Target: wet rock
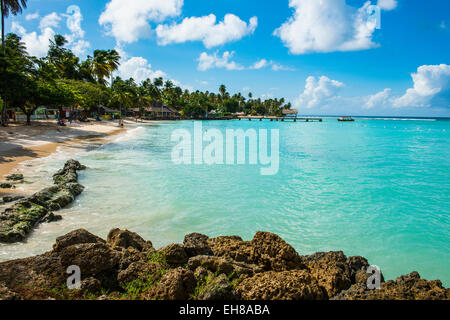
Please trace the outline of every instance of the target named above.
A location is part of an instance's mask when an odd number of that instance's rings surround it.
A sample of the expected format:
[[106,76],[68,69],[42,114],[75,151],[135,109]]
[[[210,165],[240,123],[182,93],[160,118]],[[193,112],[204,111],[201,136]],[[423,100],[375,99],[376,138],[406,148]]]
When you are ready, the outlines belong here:
[[150,296],[152,299],[163,300],[187,300],[194,293],[195,285],[195,278],[193,272],[180,267],[175,269],[169,270],[161,279],[157,286],[151,291]]
[[227,300],[234,300],[238,299],[238,295],[233,286],[225,274],[221,274],[215,278],[203,288],[197,299],[202,300],[218,300],[222,301]]
[[36,203],[45,207],[49,210],[53,210],[55,211],[63,208],[72,203],[77,195],[79,195],[84,188],[84,187],[76,183],[71,183],[71,184],[60,186],[54,186],[44,189],[30,197],[28,200],[34,203]]
[[107,243],[103,239],[91,233],[84,229],[79,229],[71,232],[65,235],[61,236],[56,239],[56,243],[52,246],[55,251],[59,251],[67,247],[78,244],[95,243]]
[[15,186],[13,184],[9,183],[1,183],[0,186],[1,189],[15,189]]
[[202,234],[196,233],[192,233],[185,236],[183,244],[186,252],[189,257],[191,257],[199,255],[213,255],[213,252],[211,248],[208,243],[208,236]]
[[158,250],[159,253],[162,254],[166,261],[170,266],[181,266],[185,265],[188,261],[188,256],[185,251],[184,246],[179,244],[171,244],[167,246]]
[[74,160],[70,160],[65,163],[65,164],[64,168],[60,170],[56,173],[53,176],[54,183],[57,185],[62,185],[68,183],[77,183],[78,179],[78,176],[77,171],[86,169],[86,167],[80,164],[78,161]]
[[293,270],[289,271],[276,272],[272,271],[257,274],[250,278],[243,280],[237,287],[237,291],[244,300],[323,300],[328,298],[326,291],[318,284],[317,280],[304,270]]
[[56,215],[51,212],[43,218],[41,222],[44,223],[49,223],[58,221],[62,220],[62,216],[60,215]]
[[144,281],[150,277],[158,272],[159,266],[155,263],[149,263],[141,261],[137,261],[139,262],[134,262],[129,265],[127,269],[124,270],[119,273],[117,278],[120,283],[128,283],[138,279]]
[[[77,177],[76,170],[81,170],[85,168],[77,161],[73,160],[69,160],[61,170],[56,174],[58,182],[57,185],[44,189],[27,198],[20,200],[0,214],[0,242],[10,243],[15,242],[22,241],[31,230],[39,223],[57,221],[63,217],[54,214],[49,211],[55,211],[65,207],[74,201],[75,197],[83,191],[84,187],[77,183]],[[63,177],[66,180],[62,181]]]
[[8,175],[6,178],[7,181],[20,181],[24,179],[24,178],[23,174],[10,174],[12,175]]
[[49,213],[47,209],[37,204],[25,200],[21,200],[0,214],[0,242],[9,243],[17,242],[23,240],[27,234],[31,231],[33,227],[44,219]]
[[107,237],[107,242],[111,247],[116,248],[127,248],[131,247],[136,249],[139,251],[154,251],[151,241],[146,241],[136,233],[126,230],[122,230],[115,228],[117,229],[112,229],[109,233]]
[[26,197],[22,196],[18,195],[19,196],[5,196],[3,197],[3,201],[4,203],[8,203],[23,199]]

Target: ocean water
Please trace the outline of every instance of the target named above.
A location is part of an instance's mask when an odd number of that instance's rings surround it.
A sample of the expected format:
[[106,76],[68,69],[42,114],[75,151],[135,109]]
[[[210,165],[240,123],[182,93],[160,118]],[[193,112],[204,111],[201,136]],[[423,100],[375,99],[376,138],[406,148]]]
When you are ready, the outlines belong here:
[[41,185],[51,184],[51,175],[70,157],[75,157],[90,168],[80,174],[80,183],[86,186],[86,190],[70,207],[59,212],[64,218],[59,222],[40,225],[23,244],[0,245],[0,261],[37,254],[50,250],[55,238],[77,228],[84,228],[103,237],[114,227],[132,230],[152,241],[156,248],[175,242],[182,242],[185,234],[192,232],[204,233],[210,236],[227,235],[239,235],[248,240],[259,230],[274,232],[293,245],[300,254],[309,254],[319,251],[342,250],[347,256],[361,255],[380,268],[388,280],[416,270],[426,279],[441,279],[446,286],[450,286],[450,138],[450,121],[426,119],[358,119],[353,123],[340,123],[334,118],[327,118],[321,123],[251,121],[214,121],[202,122],[203,130],[220,129],[223,133],[227,129],[279,129],[280,141],[280,168],[278,174],[271,176],[260,175],[260,165],[175,165],[170,157],[175,144],[170,138],[174,130],[182,128],[193,132],[194,121],[160,123],[153,125],[142,125],[98,148],[62,150],[48,158],[31,162],[24,169],[30,180],[39,180]]

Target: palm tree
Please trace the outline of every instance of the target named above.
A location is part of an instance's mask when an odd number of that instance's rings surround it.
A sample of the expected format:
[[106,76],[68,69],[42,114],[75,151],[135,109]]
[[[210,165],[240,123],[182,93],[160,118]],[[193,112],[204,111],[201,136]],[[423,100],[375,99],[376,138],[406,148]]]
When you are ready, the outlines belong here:
[[95,49],[93,58],[90,59],[92,66],[92,71],[94,75],[96,78],[97,82],[104,85],[106,83],[105,78],[109,78],[110,74],[110,68],[108,64],[108,59],[107,54],[105,50],[96,50]]
[[[6,56],[5,35],[5,18],[9,16],[9,14],[17,15],[18,13],[22,13],[23,9],[25,9],[27,5],[27,0],[1,0],[0,7],[1,12],[2,36],[2,40],[3,56]],[[7,104],[5,99],[3,104],[2,113],[2,126],[6,126],[6,112]]]
[[117,70],[120,65],[120,60],[121,58],[119,54],[116,50],[109,50],[107,51],[106,52],[106,60],[109,71],[110,71],[111,85],[112,87],[112,82],[113,72]]
[[118,103],[120,106],[120,118],[122,118],[122,107],[126,109],[131,106],[133,102],[131,93],[122,91],[115,91],[112,96],[112,101]]

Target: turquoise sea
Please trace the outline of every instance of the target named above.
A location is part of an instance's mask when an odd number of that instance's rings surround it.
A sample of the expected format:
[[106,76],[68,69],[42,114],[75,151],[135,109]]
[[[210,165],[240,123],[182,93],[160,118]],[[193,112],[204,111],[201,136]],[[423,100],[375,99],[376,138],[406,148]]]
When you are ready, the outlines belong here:
[[[250,240],[258,229],[279,234],[301,254],[309,254],[318,251],[342,250],[347,255],[361,255],[367,257],[370,263],[379,266],[388,280],[415,270],[427,279],[441,279],[446,287],[450,285],[450,120],[420,119],[357,118],[355,123],[340,123],[334,118],[327,118],[321,123],[250,121],[203,121],[204,130],[218,129],[225,133],[225,129],[280,129],[280,169],[276,176],[260,176],[260,166],[248,165],[176,165],[171,160],[171,153],[175,143],[169,140],[173,131],[182,128],[193,131],[193,121],[159,123],[154,125],[140,125],[102,147],[76,151],[76,158],[90,168],[80,174],[80,181],[87,189],[70,208],[61,211],[64,219],[56,223],[41,225],[32,235],[26,243],[0,246],[0,260],[27,256],[49,250],[56,237],[76,228],[84,228],[103,237],[114,227],[127,228],[152,241],[156,248],[175,242],[182,242],[185,234],[196,231],[211,236],[236,234]],[[50,175],[71,155],[62,153],[34,165],[32,171],[50,181]]]

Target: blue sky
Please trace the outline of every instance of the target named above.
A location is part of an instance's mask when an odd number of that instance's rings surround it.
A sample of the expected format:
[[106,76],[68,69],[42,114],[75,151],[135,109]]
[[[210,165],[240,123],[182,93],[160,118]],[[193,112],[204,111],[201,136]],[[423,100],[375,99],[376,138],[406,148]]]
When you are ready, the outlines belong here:
[[[252,93],[257,97],[286,97],[302,114],[359,115],[450,116],[450,1],[434,0],[329,0],[217,1],[195,0],[99,0],[95,1],[79,0],[29,0],[27,10],[21,15],[7,19],[7,32],[13,31],[22,36],[33,55],[44,55],[48,47],[48,38],[57,33],[67,35],[70,40],[69,47],[84,57],[95,49],[117,48],[123,57],[119,75],[140,80],[161,75],[188,89],[217,91],[220,84],[226,84],[230,92]],[[381,13],[381,30],[376,28],[370,5],[378,5]]]

